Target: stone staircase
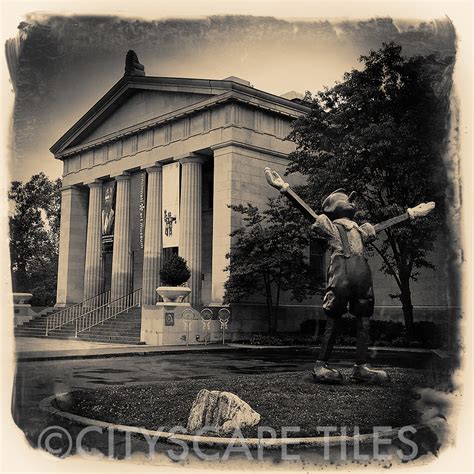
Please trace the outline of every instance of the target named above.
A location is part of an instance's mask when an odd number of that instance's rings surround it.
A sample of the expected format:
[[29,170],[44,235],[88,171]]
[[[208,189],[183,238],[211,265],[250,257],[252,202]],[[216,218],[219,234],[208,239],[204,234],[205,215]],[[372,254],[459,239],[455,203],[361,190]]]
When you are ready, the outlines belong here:
[[62,339],[71,339],[96,342],[109,343],[138,344],[144,344],[140,342],[141,318],[141,308],[134,307],[118,315],[114,318],[108,320],[81,333],[75,339],[75,323],[66,324],[60,329],[52,331],[46,337],[46,315],[40,316],[20,326],[17,326],[14,333],[16,337],[32,337]]

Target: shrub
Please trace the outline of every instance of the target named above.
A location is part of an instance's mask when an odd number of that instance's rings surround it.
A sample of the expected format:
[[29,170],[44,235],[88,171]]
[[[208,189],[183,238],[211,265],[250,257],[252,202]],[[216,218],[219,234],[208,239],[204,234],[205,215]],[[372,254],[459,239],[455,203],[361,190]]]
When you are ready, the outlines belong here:
[[315,336],[315,333],[317,324],[315,319],[308,319],[310,320],[305,320],[300,323],[300,331],[302,336],[313,337]]
[[438,348],[443,346],[447,341],[447,332],[443,330],[442,326],[429,321],[419,321],[414,324],[414,336],[416,340],[421,341],[423,346],[429,348]]
[[161,281],[164,286],[180,286],[186,282],[190,278],[191,274],[186,262],[183,258],[177,255],[172,255],[170,259],[165,263],[160,271],[160,275]]
[[[446,342],[442,327],[432,322],[419,321],[414,324],[414,333],[416,338],[409,342],[407,340],[404,324],[400,322],[372,320],[370,330],[370,345],[392,347],[441,348]],[[300,333],[292,336],[281,334],[277,337],[258,334],[251,337],[250,344],[259,345],[309,345],[320,342],[326,326],[326,320],[317,321],[313,319],[300,322]],[[344,315],[342,324],[341,332],[337,339],[336,345],[351,346],[356,345],[356,317]]]
[[278,337],[268,335],[264,335],[256,334],[257,335],[253,335],[249,342],[253,345],[273,345],[271,346],[279,345],[283,345],[284,343],[282,339]]

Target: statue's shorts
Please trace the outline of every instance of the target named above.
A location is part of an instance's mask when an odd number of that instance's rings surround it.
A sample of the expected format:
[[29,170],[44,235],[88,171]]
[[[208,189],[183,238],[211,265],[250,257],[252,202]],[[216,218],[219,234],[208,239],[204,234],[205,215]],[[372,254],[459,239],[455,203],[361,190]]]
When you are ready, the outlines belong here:
[[348,257],[341,255],[332,255],[330,264],[328,270],[328,283],[323,303],[323,307],[326,313],[330,316],[339,317],[346,313],[348,306],[351,314],[357,317],[371,317],[374,311],[374,301],[373,284],[371,271],[366,258],[362,255],[352,255]]

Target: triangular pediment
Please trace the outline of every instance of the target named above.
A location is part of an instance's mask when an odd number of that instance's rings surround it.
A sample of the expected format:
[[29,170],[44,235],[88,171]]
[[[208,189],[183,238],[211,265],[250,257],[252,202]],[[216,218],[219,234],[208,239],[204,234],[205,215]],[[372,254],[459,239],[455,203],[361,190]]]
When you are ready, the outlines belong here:
[[102,119],[101,123],[97,123],[90,129],[89,133],[84,134],[81,139],[70,145],[88,142],[128,128],[196,103],[209,98],[210,95],[186,92],[174,92],[136,89],[129,95],[125,101],[108,114],[108,116]]
[[86,144],[129,128],[188,107],[225,92],[221,89],[210,87],[206,81],[189,79],[181,80],[165,80],[166,78],[143,77],[138,79],[123,78],[110,90],[74,125],[51,147],[51,151],[56,154],[65,152],[67,149]]

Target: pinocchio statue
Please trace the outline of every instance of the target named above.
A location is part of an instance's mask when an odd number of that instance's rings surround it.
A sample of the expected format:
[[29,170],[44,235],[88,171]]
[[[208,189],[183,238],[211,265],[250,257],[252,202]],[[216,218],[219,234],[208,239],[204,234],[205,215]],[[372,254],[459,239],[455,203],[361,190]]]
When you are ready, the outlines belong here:
[[368,365],[368,350],[370,319],[374,311],[374,299],[372,275],[364,251],[365,245],[375,238],[376,233],[397,223],[427,215],[435,206],[434,202],[419,205],[403,214],[376,225],[367,223],[359,225],[353,220],[356,210],[353,201],[355,196],[354,192],[348,195],[344,189],[338,189],[324,199],[322,205],[323,214],[318,215],[286,184],[276,171],[265,167],[265,173],[268,183],[280,191],[313,222],[312,229],[316,236],[326,240],[331,253],[326,291],[323,300],[323,308],[327,317],[327,322],[321,345],[319,356],[312,373],[316,381],[334,383],[340,382],[344,379],[339,371],[327,365],[336,339],[340,331],[343,316],[347,311],[356,317],[357,338],[356,349],[356,360],[351,377],[353,381],[380,383],[388,381],[388,374],[383,370],[373,368]]

